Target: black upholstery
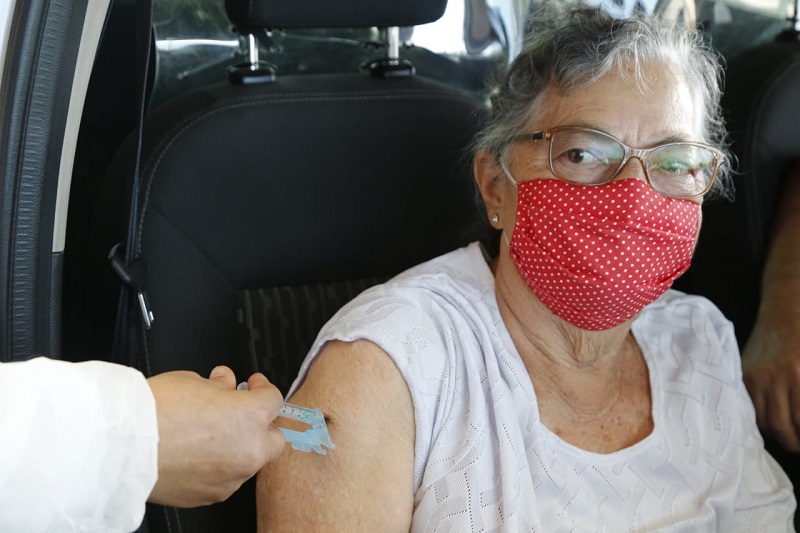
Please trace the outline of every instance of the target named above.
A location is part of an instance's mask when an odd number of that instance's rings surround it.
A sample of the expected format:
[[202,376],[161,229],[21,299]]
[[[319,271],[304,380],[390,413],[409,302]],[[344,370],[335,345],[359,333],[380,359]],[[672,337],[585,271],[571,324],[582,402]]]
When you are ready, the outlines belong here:
[[309,350],[322,326],[345,304],[369,287],[386,281],[388,277],[370,277],[343,281],[244,290],[237,294],[236,316],[239,327],[239,338],[242,343],[241,352],[247,360],[245,366],[269,376],[271,380],[285,395],[298,373],[298,364]]
[[[477,211],[469,176],[465,151],[479,119],[475,102],[438,83],[418,78],[386,81],[356,74],[284,78],[265,86],[220,85],[195,92],[155,114],[147,122],[148,151],[144,162],[141,226],[138,247],[147,267],[146,285],[156,321],[147,336],[146,367],[152,374],[182,367],[208,371],[222,359],[236,353],[235,294],[241,289],[337,281],[392,274],[474,238],[472,221]],[[234,360],[234,368],[247,372]]]
[[[322,287],[320,295],[331,294],[326,315],[342,304],[341,282],[364,286],[475,239],[485,226],[478,210],[467,149],[482,118],[482,103],[442,83],[419,77],[376,79],[364,73],[280,77],[273,83],[254,85],[216,84],[185,95],[150,114],[145,121],[137,250],[146,270],[144,284],[156,319],[140,352],[140,368],[151,374],[177,369],[191,369],[205,375],[217,364],[229,364],[240,377],[271,366],[241,348],[240,325],[237,321],[237,297],[280,288],[292,295],[303,294],[304,287]],[[149,506],[147,523],[151,531],[250,531],[256,526],[252,481],[227,503],[188,511]],[[100,213],[96,218],[96,250],[106,250],[124,235],[125,188],[132,169],[133,144],[130,140],[111,166]],[[285,389],[305,354],[307,334],[298,341],[279,343],[280,383]],[[419,1],[397,5],[385,11],[395,25],[421,20],[406,18],[419,7],[415,17],[437,18],[445,2]],[[363,2],[341,10],[348,17],[370,11]],[[280,2],[255,3],[254,8],[281,10]],[[312,303],[299,303],[292,313],[314,312]],[[316,313],[306,327],[319,327],[324,317]],[[304,3],[303,15],[317,13]],[[282,331],[280,323],[263,331]],[[373,24],[385,19],[355,19]],[[332,19],[311,18],[313,25]]]
[[731,61],[726,71],[726,91],[722,101],[732,142],[731,150],[739,160],[734,177],[736,197],[733,203],[723,201],[713,202],[703,206],[703,224],[692,267],[676,284],[677,288],[705,295],[715,302],[734,324],[740,346],[745,343],[753,327],[759,304],[761,276],[769,242],[772,220],[778,204],[783,180],[800,157],[800,43],[795,42],[771,42],[742,53]]
[[[772,221],[780,201],[781,188],[790,171],[800,158],[800,42],[796,37],[789,41],[771,42],[742,53],[729,64],[723,105],[732,141],[731,149],[738,158],[738,173],[735,177],[736,199],[734,203],[720,203],[704,206],[702,231],[692,267],[677,287],[707,296],[734,322],[740,347],[744,346],[754,325],[760,300],[760,288],[764,264],[769,248]],[[800,465],[795,454],[787,452],[776,442],[766,439],[768,449],[792,479],[796,496],[800,481]],[[800,528],[800,518],[795,516],[795,527]]]
[[260,28],[310,28],[415,26],[437,20],[443,15],[448,0],[406,0],[402,2],[384,2],[372,0],[349,0],[333,4],[326,0],[304,0],[300,3],[283,0],[225,0],[226,9],[230,18],[241,31],[248,32]]

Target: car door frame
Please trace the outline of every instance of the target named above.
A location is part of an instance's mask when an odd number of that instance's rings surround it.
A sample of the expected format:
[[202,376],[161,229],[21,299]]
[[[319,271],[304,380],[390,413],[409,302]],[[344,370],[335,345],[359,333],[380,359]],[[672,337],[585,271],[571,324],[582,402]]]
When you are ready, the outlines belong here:
[[58,357],[60,352],[61,294],[66,213],[78,127],[93,62],[109,7],[109,0],[13,0],[0,13],[0,125],[0,362],[23,360],[39,355]]

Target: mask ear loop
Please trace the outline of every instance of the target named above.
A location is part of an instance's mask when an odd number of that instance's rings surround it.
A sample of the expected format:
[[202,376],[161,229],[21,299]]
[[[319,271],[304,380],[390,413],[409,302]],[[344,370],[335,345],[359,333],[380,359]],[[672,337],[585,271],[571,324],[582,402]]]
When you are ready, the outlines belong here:
[[[511,181],[514,186],[518,188],[518,182],[512,175],[508,168],[506,163],[502,157],[498,157],[499,164],[507,178]],[[503,229],[501,229],[502,235],[509,249],[511,245],[507,232]],[[517,205],[517,211],[519,208]]]
[[499,164],[501,167],[507,178],[516,186],[518,185],[518,181],[513,177],[509,169],[508,168],[506,163],[502,157],[499,157],[498,160]]

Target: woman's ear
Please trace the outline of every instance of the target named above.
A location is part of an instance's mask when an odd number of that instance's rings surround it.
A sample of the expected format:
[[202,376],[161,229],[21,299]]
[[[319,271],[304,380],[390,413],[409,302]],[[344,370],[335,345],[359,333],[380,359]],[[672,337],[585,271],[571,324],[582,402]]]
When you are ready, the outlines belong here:
[[473,169],[474,175],[478,189],[483,199],[487,211],[490,215],[502,211],[503,203],[503,186],[508,183],[508,179],[497,157],[486,151],[479,151],[474,158]]

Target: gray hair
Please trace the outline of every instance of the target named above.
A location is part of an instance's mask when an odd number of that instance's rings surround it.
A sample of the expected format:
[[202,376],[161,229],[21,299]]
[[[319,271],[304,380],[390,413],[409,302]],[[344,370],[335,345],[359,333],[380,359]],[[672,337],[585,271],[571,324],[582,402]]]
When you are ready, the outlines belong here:
[[[538,111],[542,94],[553,89],[562,95],[586,88],[613,70],[645,90],[647,84],[641,68],[644,63],[653,61],[673,66],[685,79],[702,112],[702,141],[717,148],[727,155],[727,135],[720,105],[723,75],[720,55],[711,48],[699,31],[686,28],[678,22],[641,14],[625,19],[615,19],[600,9],[581,7],[572,2],[545,1],[541,7],[532,13],[530,36],[521,52],[510,65],[497,72],[489,100],[490,116],[474,145],[476,151],[485,150],[501,160],[511,144],[511,136],[521,132]],[[730,197],[729,163],[721,168],[715,188],[717,195]]]

